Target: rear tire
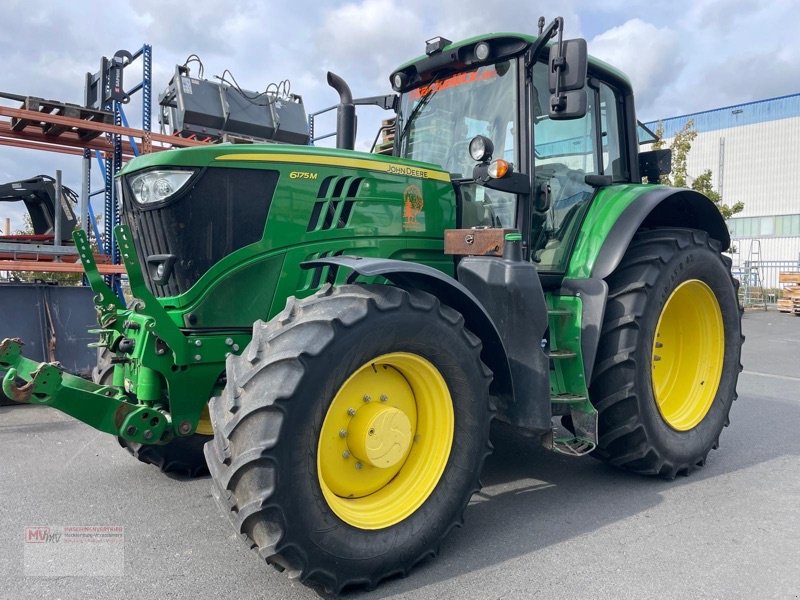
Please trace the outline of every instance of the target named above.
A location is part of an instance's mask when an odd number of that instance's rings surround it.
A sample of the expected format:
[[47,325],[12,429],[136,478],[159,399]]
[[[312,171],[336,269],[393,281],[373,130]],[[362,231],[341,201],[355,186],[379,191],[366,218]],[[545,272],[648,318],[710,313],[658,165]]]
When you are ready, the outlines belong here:
[[[196,433],[190,436],[182,438],[176,438],[167,444],[155,445],[145,445],[128,441],[121,437],[117,437],[118,443],[139,461],[158,467],[163,473],[183,475],[191,478],[203,476],[208,474],[208,469],[203,451],[203,446],[213,439],[213,435],[207,435]],[[113,354],[106,348],[98,349],[98,363],[92,372],[93,382],[102,385],[113,385],[113,376],[114,366],[111,361]]]
[[730,260],[719,253],[719,244],[702,231],[681,229],[661,229],[637,232],[618,268],[608,278],[609,296],[589,395],[599,414],[599,444],[593,455],[615,466],[638,473],[659,475],[669,479],[703,465],[710,450],[717,447],[721,431],[729,422],[729,412],[736,395],[742,342],[741,313],[737,298],[737,283],[730,274]]
[[[217,488],[216,496],[236,528],[264,560],[306,583],[334,594],[351,585],[376,586],[384,577],[403,575],[424,558],[435,555],[446,533],[462,523],[462,514],[472,494],[479,489],[478,475],[490,450],[489,427],[492,416],[488,393],[490,372],[480,360],[481,342],[464,327],[464,318],[429,294],[386,286],[347,285],[327,288],[306,300],[289,299],[285,310],[268,323],[256,322],[252,342],[240,356],[228,356],[226,387],[222,396],[211,400],[211,417],[217,435],[205,453]],[[365,451],[356,422],[366,409],[389,410],[401,394],[387,389],[394,382],[411,389],[414,426],[407,437],[406,454],[381,482],[347,494],[348,486],[360,487],[364,474],[381,472],[385,465],[360,465]],[[443,381],[443,393],[429,392],[428,381]],[[392,425],[388,447],[404,436]],[[426,377],[416,377],[413,365],[419,365]],[[426,471],[428,464],[440,470],[432,475]]]

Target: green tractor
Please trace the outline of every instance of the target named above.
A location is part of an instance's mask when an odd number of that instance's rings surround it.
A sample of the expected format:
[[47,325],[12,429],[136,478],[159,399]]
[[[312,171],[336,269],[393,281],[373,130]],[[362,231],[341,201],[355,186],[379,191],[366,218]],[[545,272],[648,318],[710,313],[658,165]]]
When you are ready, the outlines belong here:
[[306,583],[334,593],[349,585],[373,586],[435,554],[478,488],[483,461],[491,451],[490,424],[495,417],[556,452],[596,458],[636,473],[672,478],[702,466],[727,422],[741,368],[741,315],[728,258],[729,232],[715,205],[699,193],[657,184],[670,163],[667,151],[640,152],[632,88],[623,74],[586,54],[585,40],[561,40],[562,20],[557,19],[537,35],[493,34],[453,43],[440,37],[429,41],[424,55],[403,65],[389,76],[395,93],[382,101],[397,114],[392,156],[354,152],[355,104],[344,81],[330,74],[329,81],[340,95],[336,149],[278,145],[217,145],[150,154],[131,161],[117,179],[124,216],[115,235],[135,299],[126,309],[98,274],[85,235],[74,235],[97,303],[100,343],[111,354],[105,380],[93,383],[22,357],[19,340],[4,340],[0,349],[4,393],[17,401],[52,406],[114,436],[144,461],[193,474],[208,466],[219,503],[260,558]]

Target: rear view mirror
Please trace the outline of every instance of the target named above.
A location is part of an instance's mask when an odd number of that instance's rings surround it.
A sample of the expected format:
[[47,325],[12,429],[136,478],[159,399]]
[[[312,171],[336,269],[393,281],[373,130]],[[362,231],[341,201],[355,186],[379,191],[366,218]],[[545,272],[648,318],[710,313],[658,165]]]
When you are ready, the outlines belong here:
[[550,47],[549,60],[549,85],[551,96],[549,115],[551,119],[556,120],[576,119],[585,116],[587,109],[587,99],[585,90],[588,62],[587,47],[585,39],[574,39],[562,42],[558,41]]
[[[558,88],[561,92],[583,89],[586,82],[588,63],[587,42],[583,39],[573,39],[561,42],[561,55],[559,56],[559,44],[555,43],[550,47],[549,56],[549,85],[551,93],[556,93]],[[559,70],[561,79],[558,85]]]
[[551,120],[565,120],[581,118],[587,113],[587,98],[586,91],[582,89],[567,92],[560,94],[558,98],[556,95],[551,96],[551,103],[549,116]]

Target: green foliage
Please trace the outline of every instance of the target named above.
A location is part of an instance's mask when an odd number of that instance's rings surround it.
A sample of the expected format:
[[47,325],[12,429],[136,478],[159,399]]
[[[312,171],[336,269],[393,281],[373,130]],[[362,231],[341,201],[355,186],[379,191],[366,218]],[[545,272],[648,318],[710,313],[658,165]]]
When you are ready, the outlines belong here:
[[[716,205],[725,220],[744,210],[744,202],[737,202],[732,205],[725,204],[720,193],[713,189],[712,180],[712,172],[709,168],[705,170],[698,176],[692,177],[688,174],[687,159],[693,142],[697,136],[693,120],[689,119],[675,135],[669,147],[672,151],[671,174],[661,177],[661,183],[677,187],[688,187],[705,195]],[[658,122],[655,132],[659,139],[651,145],[654,150],[665,148],[663,122]]]
[[720,211],[724,219],[728,219],[740,212],[744,209],[744,203],[740,201],[735,203],[731,206],[722,202],[722,198],[720,194],[713,189],[711,180],[712,174],[710,169],[706,169],[703,173],[694,179],[691,184],[691,189],[702,193],[712,200]]

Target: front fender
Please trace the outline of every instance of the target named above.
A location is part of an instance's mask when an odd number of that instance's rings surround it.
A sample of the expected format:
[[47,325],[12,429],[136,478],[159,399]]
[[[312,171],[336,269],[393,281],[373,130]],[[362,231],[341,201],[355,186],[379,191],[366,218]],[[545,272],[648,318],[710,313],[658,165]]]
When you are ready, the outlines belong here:
[[501,337],[494,323],[486,310],[477,298],[464,286],[455,279],[432,267],[417,263],[391,259],[384,259],[349,256],[337,256],[318,259],[301,263],[301,267],[308,269],[326,266],[343,267],[352,271],[348,279],[348,283],[354,283],[358,276],[369,277],[382,277],[401,288],[422,290],[435,296],[443,303],[458,311],[464,317],[467,328],[481,339],[483,346],[481,354],[482,361],[492,370],[494,376],[492,392],[498,395],[512,395],[512,380],[506,350]]

